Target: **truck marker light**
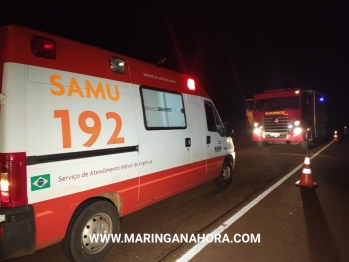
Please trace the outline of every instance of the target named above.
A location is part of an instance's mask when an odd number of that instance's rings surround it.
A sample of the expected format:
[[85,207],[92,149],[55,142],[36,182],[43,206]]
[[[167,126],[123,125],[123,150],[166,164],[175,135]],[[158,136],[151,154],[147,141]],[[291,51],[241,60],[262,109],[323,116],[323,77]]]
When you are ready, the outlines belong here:
[[258,125],[258,123],[254,123],[254,127],[257,127]]
[[196,89],[195,86],[195,81],[194,80],[189,78],[187,82],[187,85],[190,90],[195,90]]
[[299,122],[298,120],[294,122],[295,127],[296,126],[299,126],[300,124],[300,120]]

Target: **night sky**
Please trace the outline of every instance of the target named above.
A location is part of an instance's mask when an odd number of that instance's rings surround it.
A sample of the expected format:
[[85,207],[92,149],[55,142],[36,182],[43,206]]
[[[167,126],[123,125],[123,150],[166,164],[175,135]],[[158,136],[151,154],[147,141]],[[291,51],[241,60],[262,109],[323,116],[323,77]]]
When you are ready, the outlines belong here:
[[148,62],[155,63],[161,55],[167,58],[164,67],[192,75],[198,77],[212,98],[223,119],[233,119],[244,123],[245,98],[251,98],[255,93],[270,89],[297,87],[319,90],[327,95],[329,106],[329,122],[332,127],[340,129],[345,125],[349,125],[349,76],[347,72],[349,64],[349,48],[347,8],[347,1],[283,1],[231,1],[227,0],[203,1],[130,1],[95,1],[94,5],[86,1],[60,1],[0,0],[0,24],[15,24],[34,28],[130,56]]

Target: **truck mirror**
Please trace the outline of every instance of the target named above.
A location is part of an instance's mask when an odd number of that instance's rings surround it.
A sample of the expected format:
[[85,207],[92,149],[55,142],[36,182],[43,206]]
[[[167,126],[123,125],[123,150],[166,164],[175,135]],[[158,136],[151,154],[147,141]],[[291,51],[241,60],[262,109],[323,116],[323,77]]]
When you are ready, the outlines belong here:
[[227,136],[231,136],[234,132],[233,127],[232,129],[232,124],[229,122],[224,122],[225,131],[225,135]]

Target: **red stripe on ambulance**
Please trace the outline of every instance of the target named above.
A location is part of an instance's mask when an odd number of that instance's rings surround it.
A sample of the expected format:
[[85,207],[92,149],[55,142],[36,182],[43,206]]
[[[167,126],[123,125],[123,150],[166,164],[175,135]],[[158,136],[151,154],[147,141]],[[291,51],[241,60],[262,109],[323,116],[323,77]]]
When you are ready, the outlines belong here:
[[231,125],[222,121],[212,101],[199,81],[192,77],[115,53],[35,30],[14,26],[7,26],[0,29],[0,170],[0,260],[31,253],[40,248],[62,241],[64,253],[70,261],[101,261],[112,248],[112,243],[91,243],[88,235],[104,233],[109,234],[117,233],[120,226],[120,217],[210,180],[214,181],[219,188],[228,188],[232,182],[235,157]]

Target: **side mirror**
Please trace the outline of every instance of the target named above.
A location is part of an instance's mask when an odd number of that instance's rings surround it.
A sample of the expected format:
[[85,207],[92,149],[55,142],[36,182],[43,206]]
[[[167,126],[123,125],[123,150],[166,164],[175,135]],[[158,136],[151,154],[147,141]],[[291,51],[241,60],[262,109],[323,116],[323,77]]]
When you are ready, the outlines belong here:
[[225,131],[225,135],[228,137],[232,135],[234,132],[233,127],[232,129],[232,124],[229,122],[224,122]]

